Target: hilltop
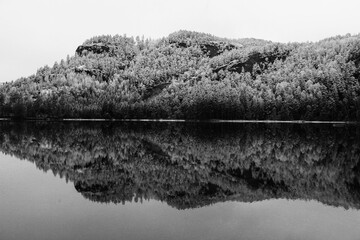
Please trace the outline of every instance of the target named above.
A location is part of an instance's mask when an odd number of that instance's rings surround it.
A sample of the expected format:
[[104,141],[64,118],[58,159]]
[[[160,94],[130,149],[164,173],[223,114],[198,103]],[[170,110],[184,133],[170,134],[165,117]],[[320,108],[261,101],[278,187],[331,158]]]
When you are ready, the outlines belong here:
[[0,117],[29,118],[169,118],[194,119],[235,119],[314,120],[360,120],[360,35],[337,36],[313,43],[291,43],[285,44],[256,39],[228,39],[191,31],[179,31],[157,40],[151,40],[117,35],[113,36],[98,36],[87,40],[75,50],[75,55],[55,63],[52,67],[46,66],[39,69],[34,75],[0,85]]

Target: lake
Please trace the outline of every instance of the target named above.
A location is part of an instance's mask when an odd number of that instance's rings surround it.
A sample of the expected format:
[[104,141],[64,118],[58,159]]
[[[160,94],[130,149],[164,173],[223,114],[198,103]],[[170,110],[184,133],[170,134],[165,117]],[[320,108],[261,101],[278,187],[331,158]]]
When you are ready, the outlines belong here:
[[2,121],[0,127],[0,239],[157,239],[244,239],[248,240],[329,239],[355,240],[360,238],[360,126],[339,124],[208,123],[124,122],[18,122]]

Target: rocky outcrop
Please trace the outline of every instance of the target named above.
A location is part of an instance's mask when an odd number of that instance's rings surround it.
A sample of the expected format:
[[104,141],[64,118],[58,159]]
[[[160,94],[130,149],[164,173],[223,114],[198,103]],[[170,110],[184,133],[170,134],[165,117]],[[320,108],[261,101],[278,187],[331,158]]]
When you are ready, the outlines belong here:
[[145,91],[143,96],[143,100],[147,100],[159,94],[167,87],[172,83],[170,82],[164,82],[166,83],[162,83],[149,88]]
[[258,52],[254,52],[249,54],[246,60],[239,59],[235,59],[225,64],[213,68],[213,72],[218,72],[221,70],[227,70],[233,72],[241,73],[244,69],[244,72],[248,72],[252,73],[254,65],[257,64],[260,68],[261,69],[265,69],[269,66],[268,65],[279,59],[281,60],[285,60],[289,53],[289,52],[282,53],[278,52],[277,53],[265,54]]
[[[201,43],[198,44],[202,52],[211,58],[219,55],[225,52],[225,51],[229,51],[234,49],[238,47],[235,45],[223,42],[211,41],[207,42]],[[193,44],[189,42],[182,41],[178,42],[174,41],[171,41],[170,44],[172,44],[176,46],[176,47],[185,48],[192,46]]]
[[210,43],[200,44],[200,46],[201,50],[210,57],[214,57],[219,55],[226,51],[228,51],[238,48],[234,45],[222,42],[208,42]]
[[76,50],[76,54],[80,56],[85,56],[90,52],[94,53],[95,54],[109,53],[111,49],[108,45],[101,43],[94,43],[92,44],[80,45]]
[[91,69],[84,67],[86,66],[80,65],[82,66],[78,66],[74,68],[74,71],[77,73],[86,73],[87,75],[94,76],[99,76],[101,75],[101,71],[98,69]]
[[[98,78],[103,81],[108,81],[113,75],[111,72],[94,68],[88,68],[83,65],[79,66],[78,66],[73,69],[76,73],[84,73],[90,76]],[[120,65],[118,67],[117,65],[117,70],[124,70],[126,66]]]

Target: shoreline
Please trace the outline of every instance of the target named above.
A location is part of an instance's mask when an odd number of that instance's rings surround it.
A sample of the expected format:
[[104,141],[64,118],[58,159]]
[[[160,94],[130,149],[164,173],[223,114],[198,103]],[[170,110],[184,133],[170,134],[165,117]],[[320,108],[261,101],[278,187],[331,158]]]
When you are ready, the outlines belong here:
[[211,119],[204,120],[188,119],[190,120],[184,119],[75,119],[71,118],[57,119],[20,119],[4,118],[0,118],[0,121],[35,121],[58,122],[173,122],[196,123],[268,123],[275,124],[279,123],[286,124],[347,124],[345,125],[352,124],[360,124],[360,122],[354,121],[321,121],[299,120],[233,120]]

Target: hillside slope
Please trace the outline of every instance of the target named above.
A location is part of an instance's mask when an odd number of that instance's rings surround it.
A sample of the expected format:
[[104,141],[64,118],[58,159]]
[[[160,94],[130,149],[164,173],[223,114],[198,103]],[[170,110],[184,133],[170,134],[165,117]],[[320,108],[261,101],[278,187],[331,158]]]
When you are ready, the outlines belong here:
[[201,33],[186,31],[179,31],[157,41],[121,36],[100,36],[89,39],[76,49],[75,55],[59,62],[52,67],[45,66],[39,69],[36,74],[0,86],[0,117],[37,118],[166,118],[201,119],[215,118],[222,119],[275,119],[290,120],[294,119],[319,120],[360,120],[360,35],[349,35],[330,38],[314,43],[297,43],[283,44],[255,39],[244,39],[232,40]]

